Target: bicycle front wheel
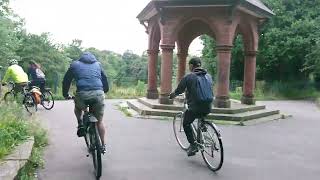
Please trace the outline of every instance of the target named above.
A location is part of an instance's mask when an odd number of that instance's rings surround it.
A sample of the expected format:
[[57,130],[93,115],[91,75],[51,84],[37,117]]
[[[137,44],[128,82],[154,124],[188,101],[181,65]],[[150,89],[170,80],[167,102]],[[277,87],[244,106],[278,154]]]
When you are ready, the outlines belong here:
[[43,92],[42,96],[41,105],[47,110],[51,110],[54,106],[54,100],[53,96],[51,92],[46,90],[47,91]]
[[6,92],[4,96],[4,100],[6,103],[15,101],[15,96],[13,92]]
[[177,114],[176,114],[173,120],[173,128],[175,137],[179,145],[183,150],[187,150],[188,146],[189,148],[189,143],[185,134],[185,132],[183,126],[183,118],[184,114],[182,112]]
[[202,156],[205,162],[209,168],[213,171],[218,171],[222,166],[224,158],[224,154],[222,141],[220,133],[217,129],[212,123],[208,122],[204,122],[203,126],[204,126],[201,130],[201,137],[203,145],[203,149],[201,150]]
[[102,171],[101,151],[101,142],[100,137],[98,131],[97,125],[96,124],[91,126],[94,126],[91,128],[90,135],[90,146],[93,162],[95,171],[95,175],[98,180],[101,177]]
[[35,113],[37,110],[37,106],[36,102],[34,98],[31,94],[26,94],[24,98],[23,103],[27,111],[31,114]]

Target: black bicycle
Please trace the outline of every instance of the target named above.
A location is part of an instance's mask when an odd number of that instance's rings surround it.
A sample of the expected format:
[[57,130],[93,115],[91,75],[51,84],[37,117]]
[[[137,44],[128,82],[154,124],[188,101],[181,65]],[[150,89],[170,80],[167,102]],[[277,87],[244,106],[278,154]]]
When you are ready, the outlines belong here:
[[[206,121],[204,116],[197,119],[193,122],[192,127],[193,133],[196,138],[196,143],[198,146],[198,148],[201,152],[203,158],[209,169],[213,171],[218,171],[222,166],[224,158],[224,154],[221,134],[216,125],[212,122]],[[184,102],[184,110],[178,113],[174,116],[173,125],[174,134],[177,141],[180,147],[185,151],[188,149],[189,143],[185,134],[183,127],[183,121],[186,110],[188,110],[188,106],[186,102]]]
[[[18,103],[21,102],[29,113],[32,114],[36,112],[37,110],[37,101],[33,93],[36,89],[30,89],[28,85],[28,83],[24,85],[21,87],[21,91],[17,92],[15,90],[15,83],[11,82],[8,83],[9,91],[5,93],[4,97],[4,101],[6,102],[10,102],[17,101]],[[4,83],[3,85],[5,85]]]
[[41,98],[41,105],[47,110],[51,110],[54,106],[54,99],[50,88],[45,88],[43,92],[40,93],[42,93]]
[[102,172],[102,162],[101,158],[102,152],[102,144],[97,125],[98,120],[97,120],[91,112],[91,108],[88,107],[84,112],[84,114],[82,120],[85,132],[84,138],[88,149],[89,154],[91,154],[93,161],[95,171],[95,175],[97,180],[100,179]]

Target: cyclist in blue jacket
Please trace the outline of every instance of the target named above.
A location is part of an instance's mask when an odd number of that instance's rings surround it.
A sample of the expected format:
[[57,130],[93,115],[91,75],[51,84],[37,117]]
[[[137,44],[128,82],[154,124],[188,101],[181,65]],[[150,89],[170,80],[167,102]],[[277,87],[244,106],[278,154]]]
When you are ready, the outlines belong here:
[[108,81],[103,69],[101,65],[98,61],[94,55],[89,52],[84,52],[79,60],[72,62],[69,68],[64,77],[63,82],[63,95],[66,99],[70,99],[71,96],[68,93],[73,78],[76,82],[77,91],[74,99],[75,103],[75,107],[74,112],[76,117],[78,121],[78,128],[77,135],[80,137],[84,136],[85,133],[81,118],[83,114],[83,110],[86,109],[87,105],[85,102],[89,101],[94,102],[93,107],[93,114],[97,119],[98,130],[100,135],[103,146],[103,153],[107,152],[106,151],[105,138],[105,128],[103,122],[105,93],[107,93],[109,89]]

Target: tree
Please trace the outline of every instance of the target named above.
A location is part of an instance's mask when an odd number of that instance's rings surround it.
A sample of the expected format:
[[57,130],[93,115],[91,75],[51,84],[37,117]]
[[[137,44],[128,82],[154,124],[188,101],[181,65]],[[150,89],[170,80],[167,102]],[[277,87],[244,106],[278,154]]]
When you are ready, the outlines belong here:
[[67,46],[63,48],[63,50],[67,57],[68,57],[73,60],[75,60],[79,58],[83,52],[83,48],[81,47],[82,45],[82,40],[76,39],[72,40],[72,43]]
[[25,34],[21,36],[21,44],[16,52],[17,55],[21,57],[22,63],[26,70],[28,65],[28,63],[32,60],[40,64],[46,75],[47,83],[49,86],[53,87],[58,76],[60,82],[71,60],[58,48],[59,46],[53,43],[50,39],[48,33],[44,33],[40,35],[30,34]]
[[[264,2],[277,14],[267,22],[264,26],[260,28],[260,33],[259,52],[257,58],[257,80],[278,81],[308,81],[310,74],[318,74],[319,71],[317,63],[319,49],[320,25],[320,12],[318,8],[320,5],[320,1],[290,0],[283,1],[273,0],[265,0]],[[231,76],[231,80],[242,80],[243,74],[243,44],[241,38],[236,38],[232,52]],[[203,56],[205,66],[212,74],[216,68],[213,60],[216,56],[214,49],[214,41],[204,35],[202,38],[204,45]]]

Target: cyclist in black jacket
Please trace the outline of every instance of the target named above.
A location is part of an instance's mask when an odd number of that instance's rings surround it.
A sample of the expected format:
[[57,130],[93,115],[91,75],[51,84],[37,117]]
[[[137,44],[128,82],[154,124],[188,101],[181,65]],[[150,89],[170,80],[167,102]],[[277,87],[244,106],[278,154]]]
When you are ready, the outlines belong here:
[[188,156],[193,156],[198,152],[198,148],[195,142],[195,138],[192,132],[191,125],[196,118],[204,117],[210,113],[212,106],[212,102],[204,103],[200,103],[196,100],[197,92],[197,75],[203,75],[208,76],[208,78],[212,83],[212,78],[205,70],[201,68],[201,58],[192,58],[189,62],[189,69],[191,73],[187,74],[180,82],[176,90],[170,94],[170,99],[172,99],[180,94],[184,93],[186,90],[186,97],[188,106],[188,110],[185,113],[183,124],[184,130],[190,145],[187,151]]

